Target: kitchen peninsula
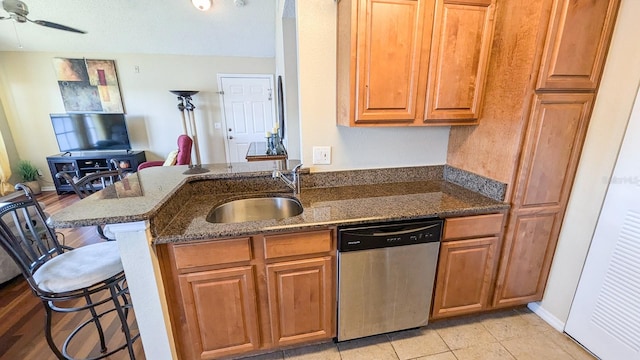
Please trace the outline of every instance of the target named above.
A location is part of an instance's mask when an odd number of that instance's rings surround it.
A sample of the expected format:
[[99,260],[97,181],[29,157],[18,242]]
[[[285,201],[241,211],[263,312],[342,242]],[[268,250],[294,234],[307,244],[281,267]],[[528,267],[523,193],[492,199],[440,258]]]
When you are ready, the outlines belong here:
[[[290,190],[270,174],[279,162],[256,162],[258,163],[209,165],[210,173],[188,176],[181,174],[187,167],[180,166],[145,169],[138,174],[143,196],[135,198],[104,198],[105,190],[56,213],[53,218],[56,227],[75,227],[107,223],[116,236],[132,296],[147,358],[160,359],[180,358],[194,350],[185,348],[181,339],[184,333],[176,323],[175,306],[175,293],[164,255],[173,253],[166,248],[191,244],[221,244],[229,239],[246,239],[256,236],[251,243],[256,246],[256,239],[291,240],[277,237],[283,234],[309,232],[322,242],[321,232],[332,234],[336,225],[434,217],[455,217],[503,212],[509,207],[497,199],[504,195],[504,185],[446,166],[437,166],[316,173],[302,172],[302,192],[298,197],[304,208],[302,215],[280,220],[266,220],[233,224],[213,224],[206,221],[207,214],[216,205],[232,196],[262,192],[290,194]],[[286,337],[276,338],[268,323],[258,326],[266,345],[259,343],[246,348],[234,349],[235,353],[254,352],[289,344]],[[476,188],[493,199],[455,184],[454,181]],[[200,251],[199,258],[209,260],[217,254]],[[210,357],[225,356],[233,353],[218,352],[202,353]],[[329,235],[329,244],[335,247],[335,236]],[[192,339],[202,348],[207,346],[198,339]],[[331,338],[335,331],[330,329],[324,338]],[[325,252],[328,257],[336,253],[334,249]],[[254,248],[248,256],[258,256]],[[298,163],[290,160],[289,169]],[[205,266],[197,261],[194,268]],[[328,316],[333,319],[336,314],[329,312]],[[329,268],[336,265],[329,260]]]

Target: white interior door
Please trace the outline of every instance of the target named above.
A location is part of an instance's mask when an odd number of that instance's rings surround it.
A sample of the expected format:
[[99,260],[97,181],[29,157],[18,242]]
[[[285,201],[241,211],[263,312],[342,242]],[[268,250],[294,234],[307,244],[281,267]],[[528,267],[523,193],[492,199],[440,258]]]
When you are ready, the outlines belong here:
[[640,92],[636,98],[635,103],[623,143],[605,200],[565,329],[566,332],[603,360],[640,360]]
[[265,141],[266,132],[271,132],[274,126],[275,120],[274,91],[272,75],[227,75],[219,74],[218,79],[221,96],[222,109],[226,127],[226,136],[225,145],[227,152],[227,162],[246,162],[246,154],[251,142]]

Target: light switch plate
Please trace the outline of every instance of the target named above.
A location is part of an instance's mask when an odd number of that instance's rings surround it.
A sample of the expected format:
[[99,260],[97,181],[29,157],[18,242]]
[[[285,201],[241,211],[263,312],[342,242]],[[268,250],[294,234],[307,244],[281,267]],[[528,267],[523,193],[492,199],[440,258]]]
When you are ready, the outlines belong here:
[[313,164],[318,165],[327,165],[331,164],[331,147],[329,146],[314,146],[313,149]]

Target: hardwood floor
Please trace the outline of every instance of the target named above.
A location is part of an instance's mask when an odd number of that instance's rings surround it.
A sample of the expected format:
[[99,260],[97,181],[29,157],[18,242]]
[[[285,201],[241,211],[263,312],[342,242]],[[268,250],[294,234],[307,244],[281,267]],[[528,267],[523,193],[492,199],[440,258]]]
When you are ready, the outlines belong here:
[[[44,325],[45,313],[42,303],[31,291],[28,285],[21,275],[0,286],[0,360],[47,360],[56,358],[47,344],[44,333]],[[70,347],[72,354],[87,357],[99,355],[98,337],[94,327],[88,326],[78,334],[77,346]],[[97,235],[95,226],[71,229],[63,229],[57,230],[64,234],[65,244],[74,247],[78,247],[102,241]],[[51,214],[77,201],[76,195],[58,195],[54,192],[43,192],[37,199],[46,205],[45,211]],[[71,328],[73,324],[82,321],[82,317],[75,314],[56,314],[53,319],[54,327],[54,334],[61,333],[54,340],[61,344],[64,340],[63,332]],[[123,343],[118,323],[114,316],[104,315],[108,325],[105,330],[107,339],[111,340],[107,346]],[[141,360],[145,359],[142,347],[142,343],[139,339],[135,344],[136,359]],[[123,350],[107,358],[113,360],[128,359],[128,353]],[[136,332],[134,316],[130,316],[131,324]]]

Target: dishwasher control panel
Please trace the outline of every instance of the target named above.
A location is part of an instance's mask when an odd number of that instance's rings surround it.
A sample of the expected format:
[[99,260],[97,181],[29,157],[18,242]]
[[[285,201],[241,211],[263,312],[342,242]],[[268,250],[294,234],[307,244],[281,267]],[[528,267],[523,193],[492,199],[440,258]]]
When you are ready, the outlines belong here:
[[365,224],[349,226],[342,226],[338,228],[338,251],[342,252],[364,250],[397,246],[409,245],[422,243],[439,242],[441,238],[443,226],[443,219],[424,219],[418,220],[378,223],[372,224]]

